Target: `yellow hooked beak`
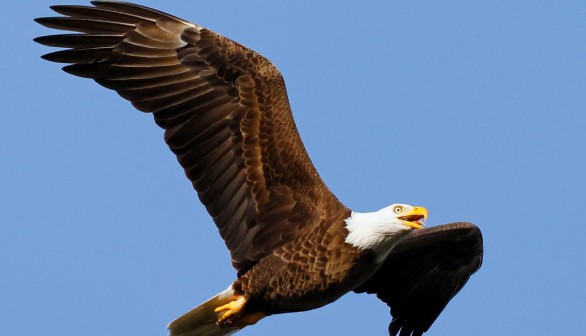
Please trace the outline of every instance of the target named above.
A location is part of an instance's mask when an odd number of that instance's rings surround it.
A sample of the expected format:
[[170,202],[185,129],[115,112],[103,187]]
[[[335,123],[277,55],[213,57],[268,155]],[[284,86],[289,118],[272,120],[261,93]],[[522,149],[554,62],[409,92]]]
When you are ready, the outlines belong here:
[[402,223],[414,229],[422,229],[425,224],[421,219],[426,220],[428,216],[428,210],[424,207],[414,207],[411,211],[404,215],[399,217],[398,218],[404,222]]

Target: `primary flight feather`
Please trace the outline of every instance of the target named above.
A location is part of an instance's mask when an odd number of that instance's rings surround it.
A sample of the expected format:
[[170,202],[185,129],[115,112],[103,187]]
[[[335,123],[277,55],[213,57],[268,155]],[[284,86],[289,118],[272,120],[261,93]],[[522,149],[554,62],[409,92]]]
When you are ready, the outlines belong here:
[[69,64],[62,69],[71,74],[93,79],[131,102],[140,111],[152,113],[157,124],[165,130],[165,141],[175,155],[215,223],[230,252],[237,279],[224,291],[171,323],[169,329],[172,336],[229,335],[272,314],[309,310],[331,303],[349,291],[374,293],[391,308],[393,319],[389,327],[390,335],[421,335],[427,331],[446,305],[480,266],[482,259],[482,235],[477,227],[468,223],[453,223],[422,230],[428,212],[425,208],[396,203],[373,213],[356,213],[340,203],[320,178],[303,145],[293,119],[282,75],[265,57],[208,29],[162,12],[135,4],[111,1],[92,1],[93,6],[62,5],[50,7],[62,16],[36,19],[43,26],[75,33],[35,38],[38,43],[66,49],[43,55],[46,60]]

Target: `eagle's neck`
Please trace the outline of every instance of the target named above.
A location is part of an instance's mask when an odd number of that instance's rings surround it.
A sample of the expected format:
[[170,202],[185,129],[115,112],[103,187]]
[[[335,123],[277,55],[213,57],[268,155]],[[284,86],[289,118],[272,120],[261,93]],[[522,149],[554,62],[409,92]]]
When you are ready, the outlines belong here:
[[388,215],[392,212],[387,207],[376,212],[366,213],[352,212],[350,217],[345,220],[348,233],[345,242],[361,250],[369,250],[374,252],[376,257],[376,261],[380,262],[384,260],[395,245],[405,237],[409,232],[404,225],[393,216]]

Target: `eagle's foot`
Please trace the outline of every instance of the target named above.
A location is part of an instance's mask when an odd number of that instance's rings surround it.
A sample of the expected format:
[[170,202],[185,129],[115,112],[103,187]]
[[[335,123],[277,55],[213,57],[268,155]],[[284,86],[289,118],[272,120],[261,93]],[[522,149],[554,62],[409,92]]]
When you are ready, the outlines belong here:
[[242,316],[247,299],[245,296],[237,296],[237,298],[231,301],[224,305],[217,307],[214,311],[221,314],[217,319],[217,324],[221,326],[225,326],[227,327],[234,326],[235,322]]

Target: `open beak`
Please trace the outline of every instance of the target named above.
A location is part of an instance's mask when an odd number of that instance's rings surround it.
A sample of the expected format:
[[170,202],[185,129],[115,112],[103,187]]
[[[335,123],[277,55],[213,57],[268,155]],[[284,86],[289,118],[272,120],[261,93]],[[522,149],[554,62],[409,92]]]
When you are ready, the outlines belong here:
[[425,224],[424,221],[427,219],[428,215],[427,209],[423,207],[414,207],[410,212],[402,216],[398,217],[405,225],[410,227],[414,229],[422,229]]

